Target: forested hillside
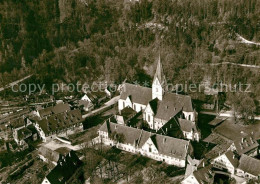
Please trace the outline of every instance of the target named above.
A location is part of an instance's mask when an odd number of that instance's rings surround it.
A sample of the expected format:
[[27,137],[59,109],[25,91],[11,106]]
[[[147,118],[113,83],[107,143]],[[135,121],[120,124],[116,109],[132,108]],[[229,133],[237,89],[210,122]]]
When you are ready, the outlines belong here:
[[254,65],[260,65],[260,52],[259,47],[239,43],[236,33],[249,40],[260,42],[260,0],[243,0],[239,1],[231,0],[142,0],[138,2],[127,0],[29,0],[5,0],[0,2],[0,83],[2,85],[29,74],[36,74],[35,80],[45,83],[50,83],[54,81],[75,82],[79,81],[90,82],[101,80],[120,82],[127,78],[131,81],[149,79],[153,73],[155,61],[160,52],[163,65],[168,80],[174,83],[187,82],[200,83],[205,76],[210,77],[212,83],[218,82],[233,83],[252,83],[255,99],[260,98],[260,74],[259,69],[253,69],[232,65],[225,65],[211,66],[207,64],[226,62],[240,63]]

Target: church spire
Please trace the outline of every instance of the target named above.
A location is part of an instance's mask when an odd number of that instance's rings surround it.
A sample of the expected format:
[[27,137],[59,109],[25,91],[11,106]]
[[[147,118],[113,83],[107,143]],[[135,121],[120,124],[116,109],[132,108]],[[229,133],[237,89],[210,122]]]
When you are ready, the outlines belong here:
[[162,66],[160,57],[160,53],[159,56],[159,57],[156,70],[156,74],[155,72],[152,88],[152,93],[153,99],[158,98],[160,100],[162,100],[164,92],[165,92],[165,89],[167,85],[165,76],[164,75]]
[[154,80],[153,80],[155,83],[156,77],[158,79],[161,85],[163,85],[166,81],[163,71],[163,69],[161,64],[160,53],[159,56],[157,65],[156,72],[154,76]]

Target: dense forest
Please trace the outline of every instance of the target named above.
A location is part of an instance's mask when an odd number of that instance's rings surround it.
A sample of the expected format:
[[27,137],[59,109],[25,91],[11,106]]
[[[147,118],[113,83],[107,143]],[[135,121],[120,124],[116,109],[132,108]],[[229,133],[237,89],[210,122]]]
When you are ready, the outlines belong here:
[[150,79],[154,71],[155,62],[160,52],[163,65],[168,81],[175,84],[185,82],[200,83],[203,79],[208,78],[212,84],[221,82],[235,84],[240,82],[252,84],[253,95],[250,96],[256,100],[260,100],[260,74],[259,69],[255,69],[232,65],[223,65],[213,66],[209,64],[216,63],[229,62],[256,65],[260,65],[260,51],[258,46],[242,44],[236,39],[238,34],[251,41],[260,42],[260,0],[242,0],[238,1],[232,0],[143,0],[137,1],[131,0],[46,0],[42,1],[34,0],[2,0],[0,4],[0,86],[4,85],[29,74],[35,74],[33,79],[43,83],[60,82],[90,82],[104,80],[108,81],[121,82],[126,78],[131,81],[138,80]]

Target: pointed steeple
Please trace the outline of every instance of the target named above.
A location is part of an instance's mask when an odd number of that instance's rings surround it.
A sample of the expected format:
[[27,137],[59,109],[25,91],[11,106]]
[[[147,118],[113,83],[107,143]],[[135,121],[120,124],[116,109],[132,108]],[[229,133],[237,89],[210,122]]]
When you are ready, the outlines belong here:
[[160,54],[159,57],[157,65],[156,71],[153,82],[152,89],[152,95],[153,99],[158,98],[160,100],[162,100],[164,93],[166,90],[167,84],[166,79],[164,75],[162,65],[161,66]]
[[163,69],[161,64],[160,53],[159,56],[157,65],[156,72],[154,76],[154,80],[153,81],[157,80],[156,79],[157,77],[161,85],[165,85],[164,84],[166,81],[163,71]]

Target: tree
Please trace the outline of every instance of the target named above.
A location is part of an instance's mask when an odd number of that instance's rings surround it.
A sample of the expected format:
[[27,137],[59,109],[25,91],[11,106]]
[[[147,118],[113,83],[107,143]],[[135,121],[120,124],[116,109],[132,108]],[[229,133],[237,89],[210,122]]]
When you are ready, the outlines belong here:
[[229,95],[229,97],[231,100],[233,107],[234,112],[234,116],[236,120],[240,119],[241,120],[246,124],[252,123],[254,122],[254,118],[256,109],[256,106],[253,99],[247,94],[245,93],[238,93],[236,94],[232,94],[231,97]]

